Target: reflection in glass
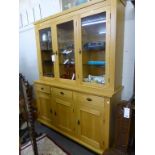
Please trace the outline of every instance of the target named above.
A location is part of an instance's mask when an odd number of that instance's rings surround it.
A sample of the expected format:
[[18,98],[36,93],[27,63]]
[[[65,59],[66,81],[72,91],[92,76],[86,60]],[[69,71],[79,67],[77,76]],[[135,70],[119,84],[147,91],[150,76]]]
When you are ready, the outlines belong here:
[[73,21],[70,21],[65,23],[57,25],[57,35],[58,39],[59,57],[59,66],[60,78],[75,80],[75,65],[74,48],[74,32]]
[[62,10],[70,9],[71,7],[80,5],[84,3],[91,1],[89,0],[62,0]]
[[105,83],[105,67],[106,63],[105,59],[106,43],[106,13],[104,12],[105,13],[101,13],[83,18],[82,18],[81,22],[82,34],[82,54],[83,74],[83,81],[86,82],[92,83],[103,84]]
[[52,47],[51,29],[49,28],[45,28],[47,29],[43,29],[39,31],[40,37],[40,44],[41,54],[42,64],[43,76],[54,77],[54,65],[51,58],[53,52]]

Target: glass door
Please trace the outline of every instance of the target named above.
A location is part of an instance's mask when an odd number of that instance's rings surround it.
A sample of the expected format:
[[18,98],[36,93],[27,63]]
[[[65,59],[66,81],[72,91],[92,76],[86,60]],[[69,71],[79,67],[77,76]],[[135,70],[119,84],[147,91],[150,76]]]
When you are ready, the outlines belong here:
[[52,43],[51,28],[49,28],[51,27],[39,30],[40,47],[41,57],[42,72],[43,76],[48,77],[54,77],[54,61],[53,63],[52,58],[53,50]]
[[59,77],[63,79],[67,79],[74,80],[76,79],[75,68],[75,51],[74,40],[75,42],[74,35],[74,20],[69,20],[71,21],[66,21],[62,23],[58,24],[57,25],[56,30],[57,28],[57,45],[58,53],[59,71]]
[[82,66],[82,81],[86,83],[93,84],[98,84],[102,85],[106,83],[106,73],[107,57],[106,52],[107,54],[107,17],[106,10],[105,12],[101,12],[83,16],[82,18],[81,16],[81,46],[82,50],[81,52],[82,58],[81,56]]

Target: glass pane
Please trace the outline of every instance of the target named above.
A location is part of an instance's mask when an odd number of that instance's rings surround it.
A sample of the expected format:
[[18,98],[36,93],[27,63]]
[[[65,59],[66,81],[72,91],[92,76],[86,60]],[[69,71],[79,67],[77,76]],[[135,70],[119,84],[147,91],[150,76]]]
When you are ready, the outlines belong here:
[[60,78],[75,80],[75,66],[74,49],[74,32],[73,21],[70,21],[65,23],[57,25],[57,35],[58,39],[59,61],[59,66]]
[[41,56],[42,62],[43,76],[54,77],[54,63],[52,61],[51,57],[53,52],[52,47],[52,41],[51,32],[51,28],[45,28],[47,29],[43,29],[39,31],[40,37],[40,42]]
[[80,5],[87,2],[92,1],[90,0],[62,0],[62,10],[70,9],[72,7]]
[[86,82],[92,83],[103,84],[105,83],[105,67],[106,63],[105,59],[106,45],[106,13],[104,12],[105,13],[101,13],[83,18],[82,19],[81,23],[82,31],[82,54],[83,74],[83,81]]

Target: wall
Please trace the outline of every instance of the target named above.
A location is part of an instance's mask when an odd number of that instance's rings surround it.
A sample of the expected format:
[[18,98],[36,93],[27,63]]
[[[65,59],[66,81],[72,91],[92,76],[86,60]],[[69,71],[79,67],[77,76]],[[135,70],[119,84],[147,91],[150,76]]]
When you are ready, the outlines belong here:
[[[32,23],[35,21],[53,14],[60,11],[60,5],[58,0],[48,0],[44,1],[38,0],[20,0],[20,14],[19,18],[20,18],[19,26],[20,30],[19,35],[20,42],[19,53],[19,71],[25,75],[29,82],[32,84],[34,80],[37,80],[39,76],[38,76],[37,55],[34,29]],[[133,93],[134,74],[135,42],[134,38],[135,32],[134,26],[135,22],[134,16],[134,9],[132,4],[128,0],[125,12],[125,27],[124,48],[123,69],[123,77],[122,84],[124,87],[122,94],[122,99],[123,99],[129,100]]]
[[128,100],[132,97],[134,89],[134,72],[135,54],[135,10],[131,2],[128,1],[127,4],[125,11],[125,23],[124,40],[124,48],[123,63],[123,67],[122,84],[124,87],[122,94],[122,99],[127,100]]
[[20,0],[19,3],[19,8],[20,6],[19,12],[20,10],[19,19],[19,41],[20,39],[19,46],[19,72],[23,74],[30,83],[31,85],[33,82],[33,81],[38,79],[39,77],[38,68],[37,57],[37,53],[35,36],[35,32],[34,28],[33,23],[34,22],[38,20],[49,16],[60,11],[60,5],[58,0],[57,1],[53,0],[48,0],[44,1],[40,0]]

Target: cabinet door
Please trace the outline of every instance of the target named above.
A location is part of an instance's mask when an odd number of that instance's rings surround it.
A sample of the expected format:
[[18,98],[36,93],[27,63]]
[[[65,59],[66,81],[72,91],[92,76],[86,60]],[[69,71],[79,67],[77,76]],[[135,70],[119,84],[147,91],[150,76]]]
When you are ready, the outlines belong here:
[[52,39],[53,39],[52,35],[52,31],[51,27],[48,27],[44,28],[37,30],[37,36],[40,36],[37,38],[38,44],[38,52],[39,64],[40,76],[47,77],[55,77],[54,70],[54,60],[51,58],[53,57],[55,53],[53,51],[53,46]]
[[57,58],[58,64],[58,77],[61,79],[74,80],[72,81],[76,80],[76,65],[75,67],[76,61],[76,53],[75,55],[76,47],[76,21],[74,18],[71,18],[67,19],[59,21],[56,22],[56,42],[58,43],[56,43],[58,54],[58,60]]
[[68,132],[66,133],[73,134],[74,132],[75,125],[74,122],[74,114],[73,110],[74,106],[72,98],[72,92],[64,90],[59,89],[55,89],[54,92],[54,98],[53,96],[55,103],[55,114],[54,112],[55,116],[56,123],[55,125],[63,131]]
[[53,121],[53,115],[52,117],[53,110],[53,106],[51,102],[51,95],[47,93],[39,91],[37,91],[37,101],[38,113],[38,117],[42,120],[47,121],[45,122],[52,123]]
[[109,63],[109,51],[110,31],[110,12],[105,8],[101,8],[103,9],[92,10],[89,12],[80,15],[80,21],[79,29],[80,33],[80,47],[81,49],[80,54],[80,58],[79,62],[81,62],[81,80],[84,84],[97,86],[102,86],[108,83],[108,77],[109,71],[108,67]]
[[78,96],[79,100],[78,98],[77,114],[78,116],[77,122],[78,134],[81,140],[94,147],[99,149],[103,149],[104,147],[104,114],[104,99],[99,97],[89,95],[85,95],[79,94]]

